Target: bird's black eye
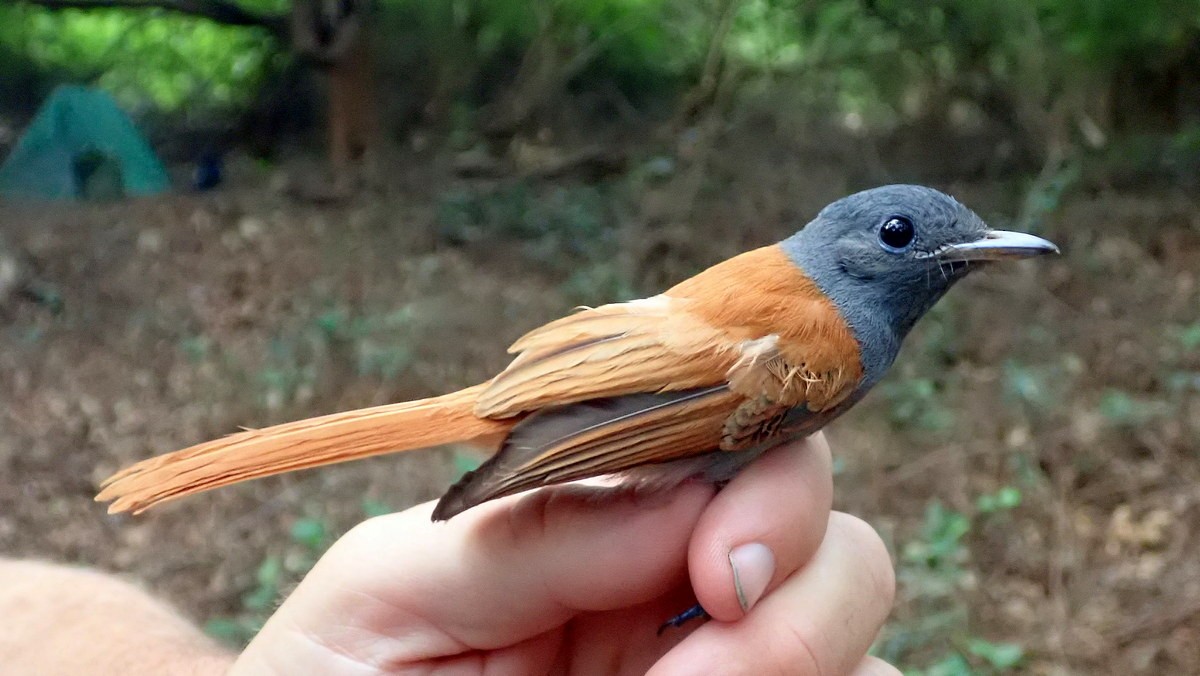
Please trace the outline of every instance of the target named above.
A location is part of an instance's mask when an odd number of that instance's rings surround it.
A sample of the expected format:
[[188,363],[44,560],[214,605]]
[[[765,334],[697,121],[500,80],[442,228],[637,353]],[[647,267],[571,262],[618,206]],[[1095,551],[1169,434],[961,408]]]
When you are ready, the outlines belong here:
[[885,221],[880,227],[879,238],[881,245],[887,250],[893,252],[901,252],[906,250],[914,240],[915,230],[913,223],[905,217],[894,216]]

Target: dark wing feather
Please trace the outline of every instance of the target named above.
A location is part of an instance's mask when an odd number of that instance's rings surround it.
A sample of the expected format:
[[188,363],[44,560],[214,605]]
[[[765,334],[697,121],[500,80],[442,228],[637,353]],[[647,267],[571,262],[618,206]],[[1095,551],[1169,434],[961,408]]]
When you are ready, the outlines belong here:
[[724,423],[743,397],[721,386],[666,393],[644,393],[593,400],[539,411],[517,424],[499,452],[473,472],[469,472],[444,495],[433,514],[435,520],[446,519],[481,502],[546,485],[621,472],[650,463],[666,462],[715,449]]

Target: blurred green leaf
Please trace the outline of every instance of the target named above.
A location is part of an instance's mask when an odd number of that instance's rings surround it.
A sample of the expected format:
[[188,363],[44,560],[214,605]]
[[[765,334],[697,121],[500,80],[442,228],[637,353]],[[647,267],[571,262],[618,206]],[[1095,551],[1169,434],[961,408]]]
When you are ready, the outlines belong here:
[[975,672],[966,658],[957,653],[953,653],[946,656],[923,671],[924,676],[975,676]]
[[1200,322],[1196,322],[1185,326],[1179,327],[1177,331],[1177,340],[1184,351],[1191,352],[1200,349]]
[[1024,658],[1024,651],[1021,646],[1011,643],[994,643],[981,639],[971,639],[967,645],[967,650],[973,655],[983,659],[994,669],[998,671],[1005,671],[1015,668]]
[[0,6],[0,24],[10,28],[0,30],[0,48],[27,56],[34,66],[93,82],[109,91],[130,110],[156,109],[166,112],[185,112],[190,115],[231,110],[248,104],[257,87],[273,67],[280,47],[258,30],[220,25],[206,20],[171,13],[118,9],[58,12],[17,3]]
[[970,531],[970,519],[962,513],[948,509],[939,500],[933,500],[927,506],[920,539],[908,543],[904,550],[904,558],[908,561],[921,563],[930,568],[939,568],[956,564],[965,553],[962,547],[962,538]]
[[463,475],[476,469],[480,466],[481,462],[480,458],[473,454],[465,452],[455,452],[453,455],[453,463],[455,471],[455,480],[461,479]]
[[272,607],[277,598],[283,570],[283,563],[281,557],[275,556],[267,556],[260,565],[256,573],[257,586],[245,595],[242,600],[243,606],[251,611],[265,611]]
[[224,617],[210,618],[203,626],[203,632],[223,643],[237,647],[245,645],[259,629],[243,619]]
[[905,377],[895,377],[884,383],[880,388],[883,394],[891,403],[890,419],[900,428],[914,428],[929,431],[939,431],[947,429],[954,424],[954,412],[944,404],[938,383],[929,378]]
[[323,520],[307,517],[303,517],[296,520],[291,527],[290,534],[292,541],[315,551],[323,549],[327,541],[328,535],[328,529]]
[[1006,486],[991,494],[982,494],[977,498],[976,505],[980,512],[987,513],[992,513],[1004,510],[1012,509],[1020,505],[1022,498],[1021,490],[1013,486]]
[[180,347],[191,363],[200,363],[208,357],[212,342],[207,336],[199,335],[186,337],[180,341]]
[[1053,402],[1046,379],[1046,373],[1009,359],[1004,365],[1003,370],[1005,393],[1012,399],[1034,407],[1049,407]]
[[387,504],[382,501],[369,498],[363,498],[362,505],[363,514],[368,518],[372,518],[389,514],[395,511]]
[[329,338],[341,338],[347,326],[348,318],[345,312],[340,310],[331,310],[320,315],[316,320],[317,327]]
[[1118,426],[1131,427],[1143,424],[1157,416],[1162,408],[1162,406],[1136,398],[1124,391],[1113,389],[1109,389],[1104,392],[1098,405],[1098,412],[1111,423]]

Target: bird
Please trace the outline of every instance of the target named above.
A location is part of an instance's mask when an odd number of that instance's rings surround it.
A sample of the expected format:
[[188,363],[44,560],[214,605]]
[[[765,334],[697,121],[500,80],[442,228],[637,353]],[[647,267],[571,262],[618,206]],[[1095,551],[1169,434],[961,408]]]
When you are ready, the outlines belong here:
[[382,454],[456,443],[474,444],[492,452],[490,457],[446,490],[431,514],[434,521],[446,520],[486,501],[546,486],[605,476],[639,489],[661,490],[695,478],[721,485],[770,447],[815,433],[857,403],[888,371],[913,325],[960,279],[995,262],[1060,253],[1054,243],[1030,234],[992,229],[974,212],[945,193],[918,185],[888,185],[851,194],[822,208],[807,225],[780,242],[733,256],[654,296],[578,310],[526,333],[508,349],[514,355],[507,367],[488,381],[440,396],[355,410],[245,431],[139,462],[104,480],[96,500],[109,503],[109,513],[137,512],[193,494],[256,478]]

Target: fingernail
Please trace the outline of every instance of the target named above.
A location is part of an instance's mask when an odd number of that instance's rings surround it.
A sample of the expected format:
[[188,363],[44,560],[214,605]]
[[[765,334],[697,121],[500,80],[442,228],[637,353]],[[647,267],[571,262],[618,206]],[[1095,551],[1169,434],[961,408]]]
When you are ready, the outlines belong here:
[[733,548],[728,557],[732,568],[734,586],[742,611],[747,612],[760,600],[773,576],[775,569],[775,561],[772,551],[766,546],[760,543],[749,543]]

